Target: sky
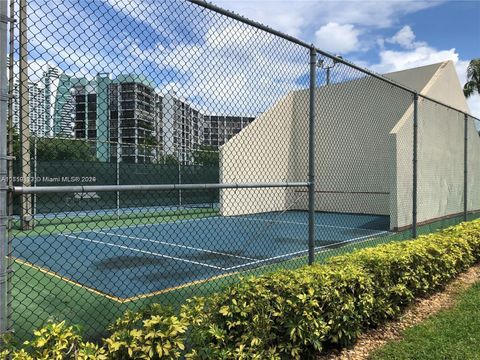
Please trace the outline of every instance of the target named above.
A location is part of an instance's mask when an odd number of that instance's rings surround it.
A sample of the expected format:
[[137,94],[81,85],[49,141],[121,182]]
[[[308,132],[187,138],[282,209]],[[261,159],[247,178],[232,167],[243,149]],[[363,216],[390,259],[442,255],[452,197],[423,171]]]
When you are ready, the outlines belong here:
[[[155,84],[159,92],[175,91],[178,96],[186,99],[205,112],[253,116],[264,111],[289,91],[305,88],[308,84],[308,50],[182,0],[30,0],[29,5],[29,49],[30,79],[39,78],[46,66],[55,66],[71,76],[93,78],[99,73],[109,73],[112,78],[123,73],[138,73],[146,76]],[[214,0],[213,3],[286,33],[376,72],[382,73],[449,60],[454,60],[461,84],[465,82],[466,68],[470,59],[480,56],[480,1],[465,1],[387,0],[383,1],[279,0]],[[359,72],[344,70],[333,75],[333,81],[343,81],[360,76]],[[480,117],[480,95],[469,99],[469,105],[473,114]]]
[[[339,54],[351,61],[379,73],[385,73],[448,60],[454,61],[459,79],[462,85],[466,82],[466,69],[471,59],[480,58],[480,0],[427,1],[391,0],[376,1],[360,0],[333,1],[327,0],[237,0],[213,0],[214,4],[250,18],[301,39],[333,54]],[[480,118],[480,95],[469,99],[468,103],[473,114]]]

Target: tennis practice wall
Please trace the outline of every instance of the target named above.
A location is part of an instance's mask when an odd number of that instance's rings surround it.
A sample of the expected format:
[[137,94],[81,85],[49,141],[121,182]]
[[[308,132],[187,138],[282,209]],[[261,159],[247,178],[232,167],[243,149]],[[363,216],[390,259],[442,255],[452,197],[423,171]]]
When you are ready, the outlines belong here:
[[[302,179],[296,169],[299,165],[303,166],[303,162],[296,162],[293,151],[294,141],[296,137],[294,124],[296,101],[295,93],[289,93],[266,112],[261,115],[240,133],[222,147],[220,153],[220,182],[225,183],[235,182],[262,181],[269,182]],[[288,205],[288,191],[284,188],[274,188],[270,189],[236,189],[232,191],[220,191],[220,205],[221,213],[225,216],[284,210]],[[237,199],[241,199],[240,207]]]
[[[315,211],[390,215],[390,229],[400,229],[412,225],[413,94],[371,77],[364,77],[317,88],[315,100],[316,118],[316,145],[315,168],[316,182]],[[308,133],[308,90],[299,90],[288,94],[220,149],[221,157],[221,180],[225,182],[238,181],[265,181],[268,174],[270,180],[293,181],[307,177],[308,162],[306,138]],[[418,221],[423,222],[460,213],[463,209],[464,163],[464,114],[420,98],[418,118]],[[227,190],[220,193],[220,209],[224,216],[293,209],[308,210],[307,190],[276,189],[272,190]],[[431,97],[467,112],[468,108],[452,62],[446,62],[385,75]],[[480,209],[480,194],[474,185],[480,180],[480,141],[472,121],[468,121],[469,139],[468,181],[470,192],[467,207],[471,209]]]
[[[464,206],[463,202],[464,182],[464,153],[465,117],[463,113],[450,109],[420,97],[418,104],[418,200],[417,222],[422,223],[462,213]],[[412,225],[412,182],[408,180],[413,177],[412,167],[413,155],[412,149],[413,145],[413,103],[391,132],[394,161],[394,182],[390,212],[392,229],[401,229]],[[437,65],[437,68],[421,91],[421,93],[446,103],[462,111],[469,112],[453,63],[449,61]],[[478,185],[480,180],[480,138],[474,124],[473,118],[467,118],[468,148],[467,209],[471,211],[480,209],[480,193]]]

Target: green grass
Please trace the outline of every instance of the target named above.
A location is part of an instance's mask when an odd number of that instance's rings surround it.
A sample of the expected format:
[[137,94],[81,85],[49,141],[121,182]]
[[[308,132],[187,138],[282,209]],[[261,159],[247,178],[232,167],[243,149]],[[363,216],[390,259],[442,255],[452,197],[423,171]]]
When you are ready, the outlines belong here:
[[402,341],[389,343],[377,351],[371,356],[371,360],[421,360],[437,360],[441,359],[456,360],[469,360],[480,359],[480,281],[458,296],[458,302],[452,309],[443,311],[422,323],[405,331]]
[[27,266],[15,262],[13,268],[14,274],[13,301],[12,305],[13,311],[13,326],[16,336],[20,339],[30,338],[33,329],[40,327],[48,320],[59,321],[66,320],[71,324],[77,324],[81,326],[87,338],[95,338],[102,335],[102,329],[124,311],[124,306],[102,296],[94,294],[85,289]]
[[[21,340],[30,337],[33,329],[40,327],[49,319],[61,321],[66,320],[71,324],[79,324],[82,328],[86,339],[94,340],[104,336],[106,326],[128,309],[139,309],[152,302],[156,302],[169,305],[176,308],[182,305],[186,299],[196,296],[204,296],[221,290],[228,285],[238,281],[239,277],[269,273],[278,269],[294,269],[307,265],[307,256],[300,257],[242,272],[176,289],[165,293],[125,303],[119,303],[106,297],[30,267],[18,263],[14,263],[13,312],[13,320],[15,332]],[[411,237],[411,231],[406,231],[358,242],[349,243],[342,246],[326,249],[316,254],[316,262],[323,263],[330,257],[347,253],[359,249],[389,242],[405,240]],[[65,230],[61,228],[60,224],[55,225],[47,224],[39,225],[33,233],[17,233],[16,237],[31,235],[58,233],[73,230],[100,228],[130,225],[124,220],[109,219],[99,221],[64,224]],[[187,214],[183,211],[182,215],[166,213],[160,218],[132,219],[132,225],[148,223],[158,223],[159,219],[167,221],[205,216],[216,216],[216,212],[203,209],[196,209]],[[458,219],[452,219],[435,225],[424,226],[419,228],[419,233],[425,233],[458,223]]]

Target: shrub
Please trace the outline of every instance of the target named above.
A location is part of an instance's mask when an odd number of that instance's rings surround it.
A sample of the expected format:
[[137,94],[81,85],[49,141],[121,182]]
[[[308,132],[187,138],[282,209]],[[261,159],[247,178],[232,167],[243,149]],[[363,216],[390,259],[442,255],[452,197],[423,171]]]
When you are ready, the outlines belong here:
[[35,340],[25,343],[22,349],[5,348],[3,356],[10,354],[15,359],[172,359],[183,357],[194,359],[295,359],[312,357],[326,347],[351,344],[366,327],[375,326],[398,315],[415,298],[429,293],[443,286],[456,275],[480,259],[480,220],[455,226],[434,234],[425,235],[413,240],[377,246],[330,259],[327,264],[308,266],[300,269],[279,271],[266,275],[244,279],[218,294],[188,300],[177,314],[156,304],[140,312],[128,312],[111,326],[111,336],[104,340],[103,347],[83,342],[75,329],[62,323],[49,325],[35,333]]
[[332,258],[326,265],[317,265],[290,271],[282,271],[259,277],[247,279],[212,297],[192,300],[182,310],[190,323],[191,341],[195,356],[201,358],[304,358],[329,346],[336,344],[345,345],[351,343],[364,328],[377,325],[400,314],[401,310],[416,297],[425,295],[446,284],[448,280],[480,259],[480,220],[456,226],[434,234],[425,235],[414,240],[383,245]]
[[352,265],[343,267],[315,265],[298,271],[283,271],[267,276],[248,279],[231,287],[224,292],[212,297],[191,300],[181,311],[191,324],[191,341],[195,356],[202,358],[221,358],[244,357],[261,359],[270,358],[298,358],[309,353],[320,351],[324,342],[350,343],[360,331],[362,323],[361,319],[370,313],[373,304],[372,291],[372,281],[360,267]]
[[50,323],[41,329],[34,331],[34,340],[24,342],[22,349],[17,350],[7,342],[6,347],[0,354],[1,358],[6,359],[9,355],[12,360],[31,360],[35,359],[42,360],[68,360],[72,359],[85,360],[106,360],[107,358],[105,349],[95,344],[82,341],[80,336],[78,330],[71,326],[67,326],[64,321],[58,324]]
[[164,308],[157,304],[154,304],[144,310],[137,312],[127,312],[123,318],[119,319],[112,325],[110,329],[112,333],[110,337],[104,340],[110,359],[178,359],[185,348],[184,343],[185,334],[188,325],[185,321],[174,315],[170,309]]

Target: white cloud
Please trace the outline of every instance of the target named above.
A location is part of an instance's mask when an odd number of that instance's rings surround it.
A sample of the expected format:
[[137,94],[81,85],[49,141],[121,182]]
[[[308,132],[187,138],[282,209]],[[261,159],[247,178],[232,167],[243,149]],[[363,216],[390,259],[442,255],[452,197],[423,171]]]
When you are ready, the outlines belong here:
[[[230,24],[222,28],[210,28],[205,37],[205,42],[201,45],[196,45],[194,50],[178,46],[156,57],[164,64],[175,64],[175,68],[183,73],[182,79],[186,79],[178,90],[179,94],[196,102],[198,106],[209,108],[212,113],[228,113],[254,116],[263,111],[288,92],[304,86],[297,79],[308,72],[308,64],[304,61],[306,52],[284,52],[280,51],[284,46],[280,40],[271,35],[257,36],[255,29],[234,24]],[[177,59],[182,59],[180,64]]]
[[401,29],[392,37],[386,40],[389,43],[398,44],[403,47],[409,49],[416,47],[418,45],[415,41],[415,35],[410,26],[406,25]]
[[449,60],[451,60],[455,63],[459,60],[459,56],[455,49],[445,50],[437,50],[426,45],[423,45],[411,50],[397,51],[385,49],[380,51],[379,55],[380,59],[380,63],[371,66],[370,68],[375,71],[380,73],[384,73],[402,70],[410,68],[422,66]]
[[391,26],[397,22],[400,17],[406,14],[416,12],[437,5],[442,2],[422,1],[401,1],[392,0],[388,1],[363,1],[326,1],[316,2],[316,11],[315,15],[323,14],[328,21],[335,21],[339,23],[348,23],[365,26],[379,28],[383,28]]
[[[214,0],[215,4],[251,18],[293,36],[300,36],[312,27],[316,29],[321,25],[333,22],[340,24],[351,24],[362,27],[384,28],[394,25],[401,16],[441,4],[444,1],[410,0],[366,1],[359,0],[349,1],[334,1],[300,0],[293,2],[289,0]],[[305,34],[304,38],[311,34]]]
[[[99,72],[108,72],[114,77],[122,73],[139,73],[150,77],[159,91],[175,90],[178,97],[186,99],[197,107],[216,113],[246,115],[257,115],[288,92],[305,86],[308,70],[308,53],[303,48],[225,17],[215,17],[213,12],[202,11],[202,17],[189,18],[200,13],[201,8],[180,0],[176,3],[162,2],[155,8],[155,0],[103,0],[119,13],[113,18],[97,18],[97,27],[83,26],[84,22],[91,20],[91,16],[80,9],[72,9],[64,23],[57,21],[50,24],[42,20],[48,17],[48,5],[31,2],[34,26],[31,31],[37,35],[31,37],[30,45],[45,61],[54,64],[70,75],[92,78]],[[80,19],[83,25],[70,28],[69,35],[79,40],[74,41],[62,39],[59,30]],[[139,22],[162,32],[158,36],[150,29],[146,32],[131,30]],[[32,63],[30,75],[40,75],[46,65]],[[106,21],[119,24],[107,34],[100,26]],[[282,21],[284,25],[295,27],[287,10]],[[171,11],[165,14],[163,10]]]
[[336,53],[347,53],[358,49],[359,43],[358,37],[360,33],[359,30],[355,29],[354,25],[349,24],[341,25],[335,22],[331,22],[321,27],[315,34],[317,45],[319,48]]
[[308,72],[308,64],[305,60],[308,53],[302,48],[292,49],[281,40],[270,34],[259,36],[256,29],[231,22],[222,27],[212,27],[206,32],[202,42],[197,44],[179,44],[172,46],[157,45],[151,48],[144,49],[133,39],[123,45],[122,52],[131,66],[138,67],[143,64],[150,64],[156,68],[173,70],[175,74],[172,78],[159,79],[169,83],[164,83],[164,87],[174,87],[177,96],[188,100],[198,107],[206,108],[213,113],[248,115],[255,115],[259,112],[263,112],[283,95],[305,85],[297,80]]
[[[169,84],[183,97],[201,107],[209,108],[212,112],[251,115],[263,110],[284,94],[292,90],[306,86],[308,67],[305,50],[268,34],[224,17],[214,16],[212,12],[202,11],[202,17],[189,18],[199,13],[197,6],[181,2],[185,8],[177,11],[168,1],[163,8],[156,8],[153,0],[104,0],[121,12],[120,17],[126,16],[150,25],[160,27],[156,29],[168,35],[170,42],[154,36],[147,39],[133,32],[125,37],[113,38],[109,43],[89,48],[90,43],[75,43],[73,48],[50,36],[45,38],[39,35],[33,39],[31,45],[40,49],[44,46],[52,51],[44,55],[65,70],[76,75],[90,76],[100,71],[110,72],[114,76],[124,72],[137,72],[152,76],[160,89]],[[305,0],[293,2],[284,0],[243,1],[217,0],[218,4],[246,15],[287,33],[305,38],[302,34],[310,28],[310,38],[315,34],[319,47],[334,52],[346,53],[359,49],[361,34],[368,33],[367,28],[390,26],[403,14],[436,5],[427,1],[414,1],[362,2],[361,7],[357,1],[341,2],[325,1],[321,2]],[[415,40],[415,35],[410,27],[405,26],[390,39],[378,39],[378,43],[382,44],[379,63],[372,67],[378,72],[388,72],[450,59],[459,64],[459,57],[455,50],[437,50]],[[171,16],[179,21],[182,13],[189,27],[185,30],[173,21],[160,21],[165,17]],[[382,47],[393,43],[401,45],[405,50],[395,51]],[[171,10],[172,14],[161,14],[161,10]],[[471,100],[472,110],[479,105]],[[191,33],[199,36],[193,40]],[[102,29],[92,28],[98,33]],[[36,17],[44,16],[36,12]]]
[[291,1],[277,0],[267,0],[259,1],[245,0],[241,1],[235,0],[218,0],[213,2],[219,6],[235,12],[278,30],[286,33],[292,36],[301,36],[302,29],[309,23],[307,19],[311,2],[309,1],[296,1],[293,7]]
[[[466,69],[469,61],[461,60],[459,55],[454,48],[447,50],[438,50],[430,46],[424,42],[419,42],[415,41],[415,35],[411,27],[405,26],[396,35],[380,44],[395,43],[403,46],[406,50],[391,50],[381,47],[379,52],[380,62],[374,65],[366,66],[374,71],[380,73],[386,73],[437,63],[449,60],[454,62],[459,81],[462,86],[466,81]],[[475,95],[466,100],[473,116],[480,117],[480,95]]]

